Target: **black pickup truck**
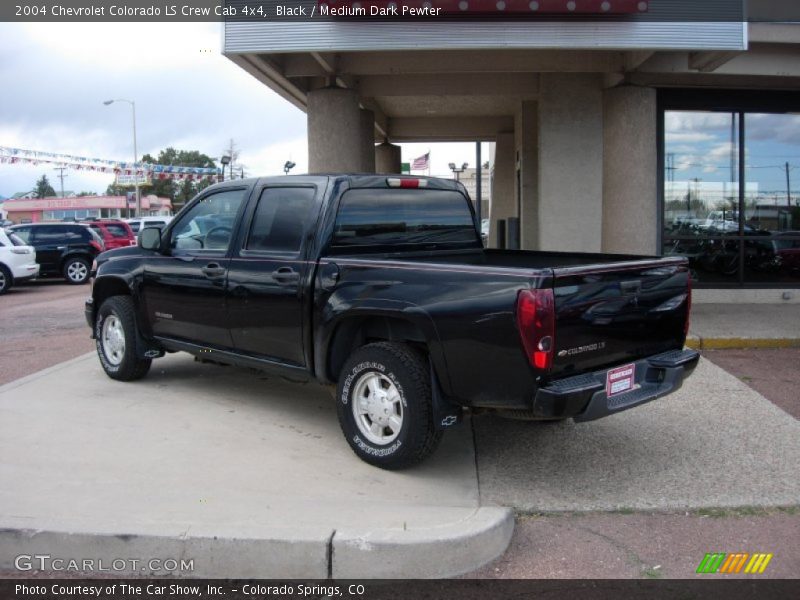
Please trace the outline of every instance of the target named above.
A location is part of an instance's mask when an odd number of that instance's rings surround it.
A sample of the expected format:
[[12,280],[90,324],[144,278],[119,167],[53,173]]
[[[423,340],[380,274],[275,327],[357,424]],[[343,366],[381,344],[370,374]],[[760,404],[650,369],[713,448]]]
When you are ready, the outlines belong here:
[[107,251],[97,258],[91,298],[85,309],[103,369],[111,378],[127,381],[145,376],[153,359],[180,350],[214,361],[268,370],[295,379],[313,379],[336,388],[339,421],[349,444],[360,458],[379,467],[397,469],[419,462],[436,448],[444,429],[459,422],[464,408],[492,410],[520,419],[589,421],[619,412],[675,391],[697,364],[698,353],[684,349],[692,292],[685,258],[484,249],[471,203],[461,183],[434,178],[366,175],[306,175],[237,180],[211,186],[194,198],[164,230],[144,228],[138,246]]

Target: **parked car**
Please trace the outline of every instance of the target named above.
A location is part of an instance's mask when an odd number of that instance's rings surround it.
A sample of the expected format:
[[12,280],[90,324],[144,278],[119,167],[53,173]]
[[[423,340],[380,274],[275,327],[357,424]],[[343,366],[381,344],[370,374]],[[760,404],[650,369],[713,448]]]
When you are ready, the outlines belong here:
[[673,392],[694,369],[700,354],[683,348],[688,329],[691,291],[686,258],[484,249],[471,201],[461,183],[437,178],[367,175],[306,175],[230,181],[205,188],[163,231],[145,227],[138,247],[116,249],[98,256],[96,278],[85,311],[103,370],[113,379],[128,381],[145,376],[153,359],[180,350],[222,363],[260,368],[293,378],[335,384],[339,423],[351,448],[363,461],[392,470],[416,464],[434,451],[445,429],[460,422],[463,407],[496,411],[515,418],[588,421],[616,414]]
[[145,227],[152,227],[163,228],[171,221],[172,217],[166,216],[143,216],[145,217],[140,217],[125,219],[123,220],[128,223],[134,234],[138,234],[141,229]]
[[128,223],[121,220],[101,219],[82,223],[86,225],[103,239],[104,245],[106,250],[122,247],[133,246],[137,243],[136,236]]
[[35,278],[39,273],[40,268],[36,261],[36,254],[35,249],[27,244],[13,232],[0,228],[0,294],[6,293],[14,284]]
[[96,256],[105,250],[103,240],[86,225],[75,223],[37,223],[11,226],[9,229],[17,235],[26,243],[35,248],[41,275],[62,276],[71,284],[83,284],[89,281],[92,263]]
[[779,258],[782,269],[787,272],[800,272],[800,231],[787,231],[777,234],[775,241],[776,253]]

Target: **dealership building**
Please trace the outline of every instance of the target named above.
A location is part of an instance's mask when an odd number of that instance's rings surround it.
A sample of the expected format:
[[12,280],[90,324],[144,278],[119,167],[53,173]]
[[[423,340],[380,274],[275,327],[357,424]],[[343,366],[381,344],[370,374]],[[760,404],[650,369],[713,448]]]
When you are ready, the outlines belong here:
[[[73,197],[21,198],[8,199],[4,202],[3,209],[7,214],[7,218],[15,223],[34,223],[48,221],[77,220],[108,218],[122,218],[132,216],[136,202],[125,196],[71,196]],[[153,195],[146,195],[141,198],[142,215],[151,216],[172,215],[172,207],[170,199]]]
[[[541,250],[686,255],[690,260],[701,300],[800,301],[800,63],[800,29],[797,3],[765,0],[540,0],[430,0],[404,4],[441,8],[442,18],[372,20],[358,17],[227,21],[224,26],[224,55],[308,115],[309,171],[399,173],[401,142],[493,141],[489,245]],[[322,0],[308,6],[365,7],[387,3]]]

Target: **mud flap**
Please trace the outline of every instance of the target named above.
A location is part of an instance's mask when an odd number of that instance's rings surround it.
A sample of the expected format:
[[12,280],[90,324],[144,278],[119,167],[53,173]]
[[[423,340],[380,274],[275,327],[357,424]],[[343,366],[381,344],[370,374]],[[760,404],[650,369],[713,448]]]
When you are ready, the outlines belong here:
[[431,381],[432,403],[434,425],[437,430],[444,430],[454,426],[461,422],[463,418],[463,411],[462,407],[452,403],[443,396],[438,379],[432,364],[430,365]]

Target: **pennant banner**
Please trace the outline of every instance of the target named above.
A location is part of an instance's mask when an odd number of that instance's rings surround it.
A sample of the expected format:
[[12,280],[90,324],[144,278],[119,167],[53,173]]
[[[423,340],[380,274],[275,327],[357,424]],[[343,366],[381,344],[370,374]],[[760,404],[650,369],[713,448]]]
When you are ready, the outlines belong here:
[[134,176],[135,175],[162,180],[170,179],[199,181],[203,180],[222,181],[222,171],[218,168],[189,167],[140,163],[131,163],[53,153],[0,146],[0,164],[15,164],[20,163],[37,165],[41,163],[53,164],[76,170],[81,170]]

